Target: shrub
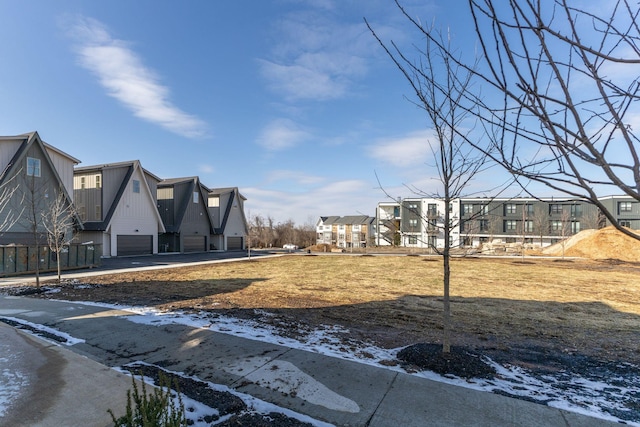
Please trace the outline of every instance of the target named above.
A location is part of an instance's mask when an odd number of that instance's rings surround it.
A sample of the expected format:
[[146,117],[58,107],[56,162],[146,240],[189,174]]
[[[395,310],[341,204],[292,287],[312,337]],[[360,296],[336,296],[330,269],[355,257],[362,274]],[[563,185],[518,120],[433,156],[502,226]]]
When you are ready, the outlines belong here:
[[[172,393],[170,381],[165,376],[161,374],[160,379],[160,387],[154,388],[153,393],[147,393],[146,386],[143,380],[141,394],[139,390],[133,375],[132,374],[133,391],[127,390],[127,399],[126,414],[117,419],[112,410],[108,410],[114,423],[114,427],[187,427],[187,423],[184,406],[176,382],[176,389],[178,397],[178,402],[177,406],[172,397]],[[135,408],[132,408],[132,399],[135,404]],[[142,381],[142,375],[140,377]]]

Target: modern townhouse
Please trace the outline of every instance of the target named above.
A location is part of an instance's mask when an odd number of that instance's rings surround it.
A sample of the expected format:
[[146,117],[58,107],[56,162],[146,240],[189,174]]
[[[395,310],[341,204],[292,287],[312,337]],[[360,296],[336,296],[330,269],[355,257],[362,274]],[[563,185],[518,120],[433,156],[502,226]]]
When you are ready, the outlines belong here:
[[84,229],[80,234],[81,242],[90,242],[101,243],[104,256],[114,256],[156,254],[158,250],[158,234],[166,232],[157,207],[157,186],[161,179],[144,169],[138,160],[75,168],[73,182],[75,205],[83,224]]
[[214,232],[213,222],[208,209],[208,197],[210,190],[200,182],[199,177],[188,177],[163,180],[158,185],[157,195],[159,212],[165,228],[165,232],[159,235],[159,252],[201,252],[210,250],[210,237]]
[[[448,208],[451,222],[451,245],[455,247],[477,247],[489,244],[521,244],[535,246],[547,246],[586,229],[597,229],[609,224],[594,204],[579,199],[547,198],[468,198],[456,199],[446,208],[442,199],[426,198],[408,198],[394,202],[380,202],[376,210],[376,228],[375,241],[379,246],[392,245],[421,248],[440,248],[444,246],[444,209]],[[610,196],[600,199],[615,215],[620,224],[634,228],[640,228],[640,203],[629,196]]]
[[[68,206],[73,203],[73,169],[79,160],[43,141],[37,131],[15,136],[0,136],[0,197],[4,194],[0,211],[0,245],[18,244],[32,245],[37,242],[42,244],[47,242],[46,231],[40,219],[46,213],[58,196],[63,197]],[[75,228],[81,228],[80,219],[76,217]],[[67,233],[74,233],[71,228]]]
[[246,246],[246,237],[248,230],[247,222],[244,211],[244,202],[246,199],[239,191],[238,187],[229,187],[225,188],[210,189],[208,196],[208,208],[213,225],[213,233],[210,237],[210,250],[244,250]]
[[316,224],[316,243],[332,245],[345,249],[352,248],[363,248],[372,244],[374,235],[373,232],[373,226],[375,218],[364,215],[358,215],[356,216],[326,216],[320,217]]

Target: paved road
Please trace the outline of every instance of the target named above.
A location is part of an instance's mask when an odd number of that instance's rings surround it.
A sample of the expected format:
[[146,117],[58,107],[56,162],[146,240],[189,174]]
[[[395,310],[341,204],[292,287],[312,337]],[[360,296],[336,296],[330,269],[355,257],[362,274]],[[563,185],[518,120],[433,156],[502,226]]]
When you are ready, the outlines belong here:
[[[173,253],[139,256],[106,258],[102,259],[101,265],[90,269],[69,270],[62,273],[62,277],[68,279],[91,276],[113,272],[125,272],[131,270],[171,268],[186,265],[193,265],[217,262],[230,262],[239,260],[269,256],[276,256],[287,252],[280,250],[265,250],[257,251],[253,250],[249,252],[243,251],[209,252],[181,254]],[[0,286],[12,286],[18,284],[35,282],[34,275],[22,275],[20,276],[0,277]],[[48,280],[56,277],[56,273],[43,273],[40,280]]]
[[[42,359],[40,364],[48,369],[37,369],[34,390],[46,390],[49,407],[59,410],[36,412],[35,420],[24,425],[57,426],[104,426],[104,412],[112,403],[104,398],[121,394],[129,380],[114,378],[111,370],[106,370],[103,366],[115,367],[137,360],[162,365],[173,371],[184,372],[204,380],[219,384],[334,425],[379,427],[398,426],[577,426],[588,427],[617,425],[605,421],[541,405],[419,378],[407,374],[272,344],[214,332],[209,329],[174,325],[155,326],[134,322],[138,316],[131,313],[76,303],[7,296],[0,298],[0,316],[8,316],[50,327],[85,341],[63,348],[31,342],[25,346],[18,341],[17,351],[23,351],[21,359],[28,365],[12,367],[28,371],[32,353]],[[81,394],[85,410],[78,412],[77,424],[69,420],[69,414],[73,414]],[[3,420],[14,419],[15,413],[10,410]],[[58,375],[61,380],[47,383],[49,377]]]

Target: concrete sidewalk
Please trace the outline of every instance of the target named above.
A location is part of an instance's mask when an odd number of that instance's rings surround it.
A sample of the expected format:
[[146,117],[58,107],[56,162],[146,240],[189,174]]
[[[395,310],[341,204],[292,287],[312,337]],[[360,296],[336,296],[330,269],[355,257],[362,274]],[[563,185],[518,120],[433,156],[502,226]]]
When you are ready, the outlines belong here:
[[[13,317],[48,326],[86,341],[69,347],[34,346],[34,352],[54,359],[62,357],[65,363],[48,365],[52,375],[59,371],[63,380],[48,386],[47,397],[53,402],[50,407],[69,408],[65,411],[46,410],[38,414],[39,421],[28,425],[54,426],[65,425],[104,426],[102,416],[108,408],[115,408],[117,401],[107,401],[106,396],[126,398],[124,390],[130,388],[130,378],[102,366],[119,366],[136,360],[161,365],[173,371],[184,372],[206,381],[226,385],[238,391],[325,422],[340,426],[588,426],[612,426],[618,424],[524,401],[440,383],[385,369],[276,345],[181,325],[150,326],[126,320],[130,313],[87,305],[19,297],[0,297],[0,316]],[[80,412],[76,424],[60,417],[72,414],[80,399],[91,409]],[[41,396],[24,397],[20,403],[38,401]],[[47,355],[43,347],[52,354]]]

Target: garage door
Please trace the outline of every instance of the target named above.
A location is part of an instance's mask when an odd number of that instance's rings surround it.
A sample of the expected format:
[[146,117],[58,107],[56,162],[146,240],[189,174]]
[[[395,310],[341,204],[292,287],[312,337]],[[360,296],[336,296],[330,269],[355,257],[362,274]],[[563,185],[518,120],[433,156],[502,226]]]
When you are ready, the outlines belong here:
[[153,254],[153,235],[117,235],[117,256]]
[[183,245],[183,252],[199,252],[206,251],[206,245],[205,236],[195,235],[197,236],[184,236]]
[[228,237],[227,240],[227,250],[241,250],[242,248],[243,237]]

